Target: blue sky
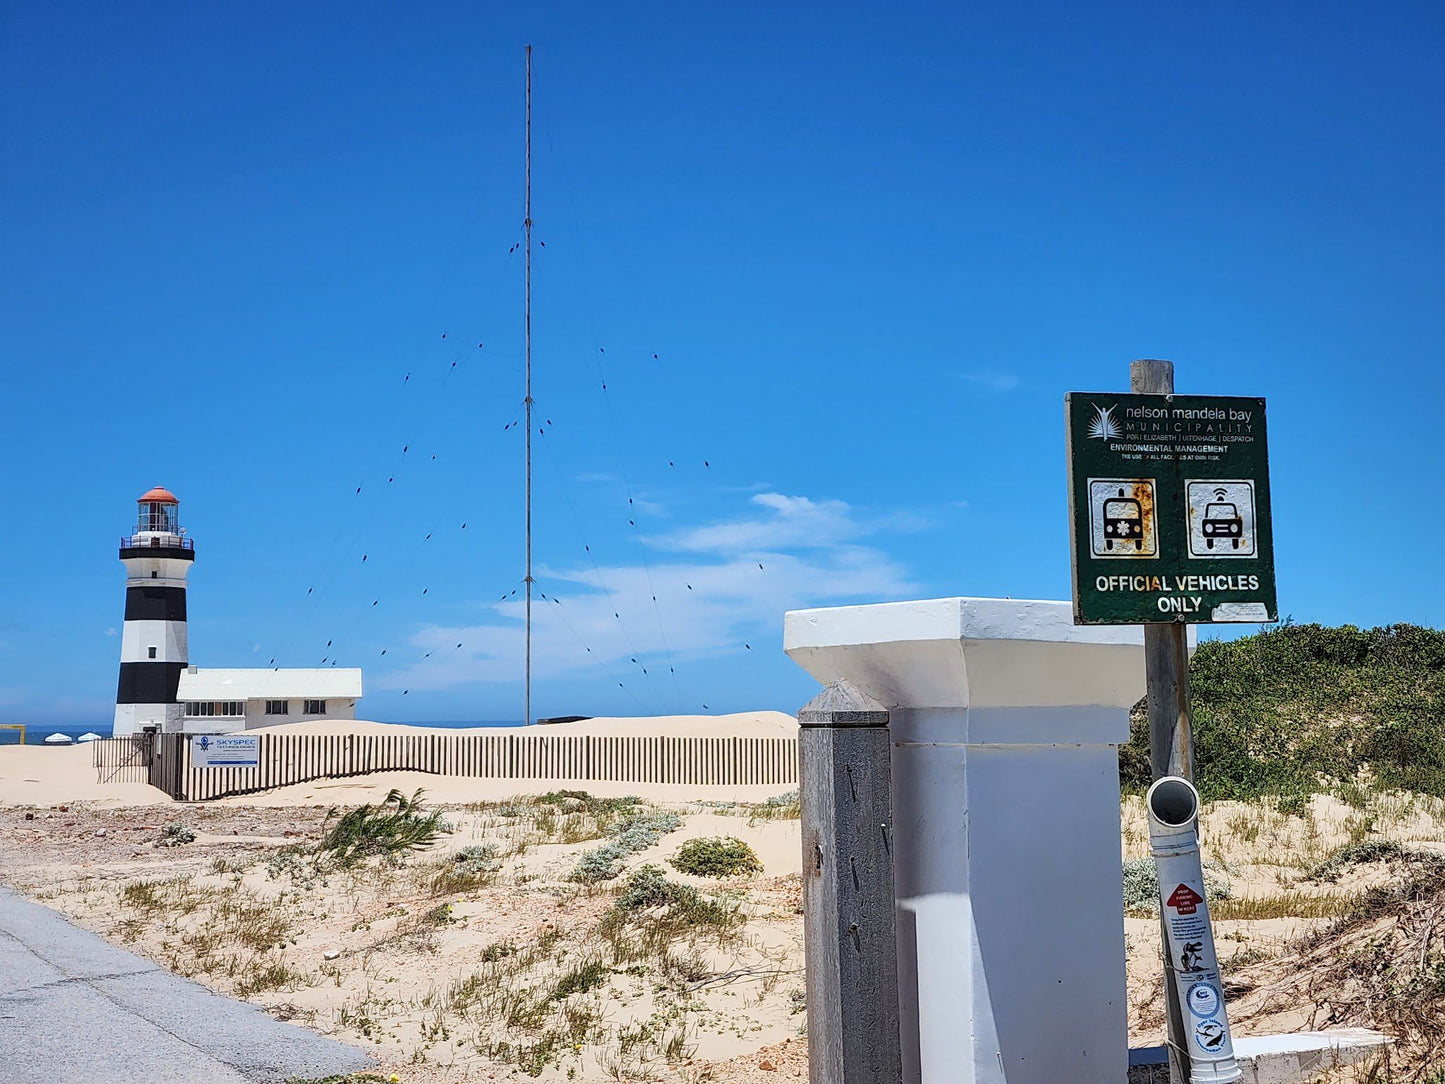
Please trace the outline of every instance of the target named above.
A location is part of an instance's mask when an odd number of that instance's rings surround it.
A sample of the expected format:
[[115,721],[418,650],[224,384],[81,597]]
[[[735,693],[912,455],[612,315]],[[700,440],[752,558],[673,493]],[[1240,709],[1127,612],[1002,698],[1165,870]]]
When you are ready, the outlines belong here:
[[141,492],[159,482],[176,491],[199,554],[190,584],[191,661],[201,665],[355,665],[366,669],[365,715],[396,720],[520,717],[521,435],[522,362],[522,46],[535,44],[536,394],[536,558],[541,589],[561,603],[539,605],[535,707],[542,714],[796,709],[815,688],[781,653],[781,612],[791,607],[957,594],[1066,598],[1069,588],[1062,394],[1124,387],[1131,357],[1173,358],[1180,391],[1268,397],[1280,609],[1303,621],[1440,623],[1442,254],[1441,9],[1429,4],[834,4],[72,4],[15,0],[0,13],[0,336],[10,528],[1,537],[0,715],[39,722],[108,719],[118,660],[124,577],[114,549]]

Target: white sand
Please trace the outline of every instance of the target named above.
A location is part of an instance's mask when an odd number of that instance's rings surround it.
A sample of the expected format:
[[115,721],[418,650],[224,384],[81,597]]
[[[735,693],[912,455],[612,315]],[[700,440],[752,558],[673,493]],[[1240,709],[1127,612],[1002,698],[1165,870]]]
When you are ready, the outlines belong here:
[[170,803],[171,799],[161,791],[143,783],[99,783],[89,743],[71,746],[17,745],[0,746],[0,805],[30,805],[43,806],[77,802],[95,803],[111,807],[148,805]]
[[216,799],[219,803],[256,806],[347,805],[381,801],[393,787],[409,795],[420,787],[431,804],[457,804],[500,800],[564,789],[584,790],[600,798],[634,796],[655,802],[670,803],[694,802],[757,803],[797,789],[795,785],[707,786],[702,785],[543,779],[492,779],[435,775],[421,772],[381,772],[340,779],[321,779],[257,793]]

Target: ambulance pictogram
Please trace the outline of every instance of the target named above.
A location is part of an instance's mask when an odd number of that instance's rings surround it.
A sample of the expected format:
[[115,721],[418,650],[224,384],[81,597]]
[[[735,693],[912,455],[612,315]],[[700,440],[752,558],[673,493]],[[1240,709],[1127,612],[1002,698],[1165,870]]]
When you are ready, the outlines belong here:
[[1153,479],[1089,479],[1091,552],[1094,557],[1153,558],[1158,556],[1157,519],[1155,505],[1155,487]]

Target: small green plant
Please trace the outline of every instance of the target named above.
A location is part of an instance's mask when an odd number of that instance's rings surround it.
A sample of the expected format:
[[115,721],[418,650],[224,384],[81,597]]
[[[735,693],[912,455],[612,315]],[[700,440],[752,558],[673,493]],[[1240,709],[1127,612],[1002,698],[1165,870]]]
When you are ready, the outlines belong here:
[[618,898],[616,905],[621,911],[633,911],[656,907],[669,906],[676,903],[690,903],[700,896],[695,888],[669,881],[659,867],[649,864],[641,867],[633,873]]
[[255,969],[244,975],[237,981],[235,991],[238,997],[245,998],[262,991],[277,989],[303,981],[305,976],[280,962],[276,961],[259,965]]
[[614,826],[611,833],[618,844],[628,853],[637,853],[654,845],[665,835],[677,830],[681,825],[681,820],[676,814],[656,810],[637,812],[625,817]]
[[797,819],[801,816],[800,793],[797,789],[782,794],[774,796],[766,800],[755,812],[763,819]]
[[[330,855],[339,866],[348,867],[368,857],[381,856],[396,861],[408,851],[429,846],[448,830],[438,811],[427,812],[423,808],[421,788],[408,799],[400,790],[393,788],[379,806],[368,804],[357,807],[341,815],[322,840],[319,850]],[[328,822],[335,813],[334,808],[328,815]]]
[[157,841],[159,846],[168,847],[174,847],[192,843],[197,839],[194,829],[181,823],[177,822],[167,825],[161,838]]
[[649,864],[639,868],[631,875],[614,905],[613,912],[602,921],[604,934],[631,915],[660,909],[664,911],[665,924],[674,934],[692,927],[727,929],[745,920],[737,908],[703,896],[696,888],[668,880],[660,868]]
[[1422,852],[1412,852],[1393,841],[1385,839],[1374,839],[1348,844],[1334,852],[1307,873],[1308,879],[1320,882],[1334,882],[1348,868],[1355,865],[1389,861],[1420,861],[1440,863],[1445,861],[1439,856]]
[[502,867],[497,844],[487,843],[486,844],[465,846],[453,855],[453,860],[467,872],[495,872]]
[[720,878],[761,872],[763,867],[756,854],[748,844],[734,837],[725,836],[689,840],[681,846],[671,860],[671,864],[681,872],[696,876]]
[[573,994],[586,992],[605,983],[609,973],[607,967],[599,960],[594,959],[574,967],[558,980],[552,994],[552,1000],[561,1001]]
[[160,907],[163,902],[161,894],[162,882],[152,881],[140,881],[125,885],[120,894],[121,901],[127,905],[142,911],[151,911]]
[[442,903],[434,906],[420,916],[419,923],[423,926],[439,927],[449,925],[453,920],[451,903]]
[[484,947],[480,955],[481,960],[486,963],[494,963],[513,955],[517,952],[516,946],[509,942],[494,942]]
[[592,884],[615,878],[621,873],[621,863],[629,856],[653,846],[664,835],[676,830],[681,826],[681,819],[673,813],[661,811],[641,811],[629,814],[612,826],[611,833],[613,837],[607,844],[586,852],[580,858],[568,878],[585,884]]

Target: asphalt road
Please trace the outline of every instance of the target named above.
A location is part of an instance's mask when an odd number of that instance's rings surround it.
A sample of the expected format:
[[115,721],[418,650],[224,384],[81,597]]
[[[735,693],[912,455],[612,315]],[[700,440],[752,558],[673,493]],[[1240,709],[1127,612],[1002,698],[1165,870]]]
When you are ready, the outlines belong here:
[[360,1050],[275,1020],[256,1007],[215,994],[69,923],[58,914],[0,887],[0,1078],[9,1084],[249,1084],[359,1071],[372,1064]]

